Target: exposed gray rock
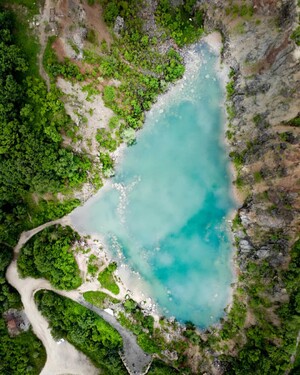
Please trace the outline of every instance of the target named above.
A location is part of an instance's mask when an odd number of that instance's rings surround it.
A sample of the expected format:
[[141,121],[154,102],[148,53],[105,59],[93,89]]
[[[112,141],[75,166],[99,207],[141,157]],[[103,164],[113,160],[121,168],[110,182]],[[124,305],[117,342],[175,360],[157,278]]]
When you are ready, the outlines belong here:
[[270,251],[266,249],[262,248],[256,252],[257,257],[260,259],[264,259],[270,256]]
[[253,80],[248,83],[247,84],[247,88],[246,88],[248,96],[249,95],[253,95],[259,92],[265,93],[270,89],[271,85],[269,82],[262,82],[261,79],[258,78]]
[[283,217],[279,216],[271,215],[266,211],[258,213],[257,214],[256,221],[258,225],[262,226],[260,227],[277,228],[283,228],[285,225],[285,221]]
[[241,210],[240,214],[240,218],[242,222],[242,224],[244,227],[248,227],[251,223],[251,219],[248,216],[246,212],[242,212]]
[[242,240],[241,240],[239,245],[240,249],[241,252],[244,253],[249,253],[253,248],[249,242],[248,240],[244,239]]
[[114,33],[118,36],[119,36],[121,32],[124,28],[125,26],[125,22],[123,18],[119,16],[118,15],[115,21],[114,28],[113,27]]

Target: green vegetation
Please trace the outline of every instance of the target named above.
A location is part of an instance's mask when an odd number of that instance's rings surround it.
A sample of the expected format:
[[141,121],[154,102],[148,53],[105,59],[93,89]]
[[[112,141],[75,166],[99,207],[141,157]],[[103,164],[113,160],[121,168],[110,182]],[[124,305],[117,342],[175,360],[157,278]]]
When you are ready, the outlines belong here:
[[203,13],[196,5],[197,0],[188,0],[177,6],[172,5],[172,0],[159,0],[156,12],[156,20],[169,31],[171,36],[180,47],[184,45],[194,43],[199,39],[203,32]]
[[[39,76],[39,70],[36,56],[39,52],[40,48],[37,38],[33,31],[29,29],[28,25],[28,21],[33,15],[38,13],[37,2],[27,1],[28,4],[26,4],[28,12],[16,12],[12,14],[13,22],[19,26],[13,29],[13,34],[14,40],[17,46],[19,46],[26,57],[28,68],[23,74],[24,77],[28,77],[32,76],[37,77]],[[21,1],[18,2],[21,3]],[[22,2],[25,3],[25,1]]]
[[[267,262],[249,262],[247,271],[240,283],[243,287],[239,291],[238,295],[240,300],[235,299],[233,306],[220,333],[220,339],[225,340],[234,338],[236,343],[237,356],[224,355],[223,359],[226,363],[227,374],[255,374],[259,375],[282,374],[294,367],[289,358],[295,352],[296,340],[300,326],[299,314],[300,310],[300,240],[297,240],[291,252],[291,259],[288,270],[272,266]],[[288,302],[279,302],[275,303],[274,315],[270,314],[269,310],[273,305],[267,296],[275,278],[279,278],[287,290],[290,296]],[[246,306],[241,300],[245,299],[246,293],[248,302],[247,310],[255,319],[256,323],[245,328],[244,324],[246,311]]]
[[52,46],[56,39],[55,35],[48,38],[48,39],[43,58],[43,63],[45,70],[48,74],[53,83],[56,77],[61,76],[67,79],[72,79],[78,81],[83,81],[84,77],[80,71],[77,65],[73,63],[68,59],[66,58],[64,62],[59,62],[59,61]]
[[106,304],[109,303],[113,303],[115,304],[120,302],[119,300],[110,296],[105,293],[98,291],[89,291],[83,293],[83,296],[86,301],[102,309],[103,308],[105,308]]
[[1,305],[0,303],[1,320],[2,318],[2,313],[6,311],[10,308],[20,308],[22,304],[19,295],[15,289],[13,288],[6,282],[5,275],[6,270],[13,258],[13,253],[11,248],[3,244],[0,244],[0,299]]
[[126,375],[127,373],[118,353],[122,346],[122,339],[118,332],[103,319],[93,312],[73,301],[50,291],[40,291],[35,294],[35,299],[39,309],[49,322],[53,336],[58,339],[63,338],[67,340],[77,348],[87,355],[97,367],[101,368],[107,374],[122,374]]
[[244,164],[244,153],[239,153],[235,151],[231,151],[229,155],[232,160],[237,171],[239,171]]
[[9,309],[14,308],[18,309],[22,308],[20,297],[16,290],[9,285],[5,279],[5,272],[12,259],[12,249],[0,243],[0,338],[0,374],[10,374],[15,375],[19,374],[38,375],[43,367],[46,359],[46,352],[40,341],[36,337],[31,330],[19,333],[17,336],[13,337],[9,336],[6,324],[2,314]]
[[292,126],[300,127],[300,115],[298,114],[299,115],[294,118],[290,120],[286,123],[287,125]]
[[114,175],[114,163],[110,155],[108,155],[110,154],[105,152],[100,154],[100,161],[102,165],[103,173],[105,177],[110,177]]
[[117,264],[113,262],[101,272],[99,273],[98,280],[103,288],[104,288],[108,290],[117,295],[120,291],[118,286],[115,281],[113,274],[113,273],[117,268]]
[[93,254],[89,256],[88,266],[87,270],[89,275],[90,274],[93,278],[96,275],[99,269],[97,263],[97,257]]
[[[171,333],[178,329],[178,326],[176,322],[171,323],[163,318],[160,320],[160,324],[158,328],[154,328],[154,321],[153,317],[145,314],[136,302],[131,299],[127,299],[124,303],[125,312],[119,312],[118,317],[119,322],[126,328],[133,332],[137,337],[137,341],[143,350],[151,354],[155,354],[155,358],[160,358],[161,360],[154,360],[150,370],[150,374],[171,374],[175,373],[190,374],[190,364],[187,359],[186,352],[187,348],[195,344],[196,345],[200,344],[201,339],[194,326],[188,324],[184,334],[185,337],[174,338],[170,341],[166,341],[166,337]],[[165,356],[162,352],[166,350],[177,353],[178,357],[177,359],[172,361],[172,366],[162,362],[166,360]],[[198,350],[197,345],[194,350]]]
[[158,334],[155,338],[154,333],[153,323],[154,325],[153,317],[144,315],[140,308],[137,305],[136,308],[130,311],[130,314],[119,313],[118,318],[119,322],[126,328],[134,333],[137,337],[137,341],[141,348],[146,352],[151,354],[155,353],[159,355],[164,348],[165,350],[165,345],[164,341],[161,341],[161,338]]
[[232,229],[235,230],[239,228],[242,224],[241,218],[240,217],[238,213],[237,213],[233,220],[232,221]]
[[226,15],[230,15],[234,17],[238,17],[237,16],[246,18],[250,18],[253,16],[254,10],[253,5],[251,5],[236,3],[232,1],[229,2],[230,6],[226,7]]
[[299,47],[300,45],[300,24],[293,32],[291,35],[291,37]]
[[[0,166],[1,170],[0,185],[0,241],[13,245],[21,231],[42,224],[44,220],[56,218],[74,208],[74,202],[67,201],[62,204],[51,212],[51,202],[44,201],[43,194],[54,194],[59,191],[63,192],[84,182],[87,177],[87,171],[91,165],[87,158],[61,147],[62,138],[61,133],[63,129],[67,129],[70,124],[70,119],[66,114],[62,103],[59,99],[61,93],[54,87],[48,92],[44,83],[37,78],[23,75],[28,71],[27,57],[16,44],[12,32],[14,25],[14,19],[10,12],[0,12],[0,52],[2,59],[0,74],[3,89],[0,96],[1,119],[2,129],[0,136]],[[34,196],[40,196],[39,201],[44,203],[36,207]]]
[[98,129],[96,138],[100,145],[102,147],[107,150],[111,152],[115,151],[119,145],[119,144],[116,139],[113,138],[111,133],[107,130],[104,128],[100,128],[102,129]]
[[[102,129],[98,130],[97,139],[99,143],[100,161],[102,168],[102,175],[107,178],[113,175],[114,164],[109,154],[114,151],[123,140],[130,145],[135,143],[134,131],[142,127],[144,119],[144,111],[150,109],[152,103],[156,101],[158,95],[166,90],[168,83],[176,80],[183,75],[184,69],[181,56],[172,48],[162,55],[159,51],[156,38],[147,36],[142,29],[141,19],[138,15],[141,7],[141,0],[134,0],[129,4],[125,2],[101,0],[104,18],[108,25],[112,26],[118,14],[125,19],[126,29],[120,31],[120,37],[115,39],[110,46],[102,42],[98,49],[90,45],[84,52],[85,73],[83,73],[75,63],[67,59],[59,61],[52,46],[55,41],[55,37],[49,38],[43,60],[44,66],[53,83],[58,76],[62,76],[66,79],[89,82],[84,86],[89,98],[98,92],[99,80],[103,85],[102,93],[105,104],[113,110],[116,114],[109,123],[109,130]],[[187,25],[186,34],[195,33],[194,25],[199,15],[194,8],[195,1],[189,1],[179,12],[180,17],[183,17]],[[121,85],[108,84],[112,79],[119,80]],[[90,31],[87,37],[90,42],[94,43],[94,37]],[[188,12],[191,12],[192,22],[186,19]]]
[[[188,366],[185,367],[185,359],[184,352],[188,345],[183,341],[173,341],[170,343],[166,343],[164,334],[158,328],[154,329],[154,317],[145,314],[135,301],[129,298],[123,304],[124,309],[123,312],[119,311],[117,318],[120,323],[127,329],[133,332],[137,337],[137,342],[145,352],[161,356],[161,352],[166,349],[178,351],[179,358],[176,365],[188,371]],[[118,300],[109,296],[106,293],[90,291],[83,294],[84,298],[92,304],[100,308],[108,307],[112,303],[118,303],[120,307],[121,302]],[[150,373],[157,374],[172,374],[177,372],[172,366],[168,366],[163,361],[155,360],[151,366]],[[166,334],[168,331],[170,323],[167,322],[161,325],[162,329],[166,329]]]
[[254,175],[253,175],[255,183],[260,183],[263,179],[263,177],[260,171],[258,171],[254,172]]
[[128,146],[132,145],[136,143],[136,138],[135,133],[133,129],[129,128],[130,129],[125,129],[122,135],[122,137],[124,141]]
[[0,0],[0,5],[4,5],[13,3],[14,4],[21,6],[23,6],[25,10],[25,12],[28,12],[28,18],[29,18],[39,13],[39,5],[45,0],[38,0],[34,1],[30,0],[9,0],[11,1],[4,0]]
[[1,324],[0,333],[1,337],[0,346],[0,373],[5,374],[20,375],[18,374],[38,375],[44,366],[46,359],[46,352],[40,340],[39,341],[31,330],[24,332],[13,338],[8,335],[3,318],[0,319]]
[[235,91],[234,86],[234,79],[232,79],[227,83],[226,88],[227,96],[227,100],[230,100],[232,97]]
[[47,228],[33,236],[22,249],[18,259],[18,268],[22,277],[26,277],[30,276],[36,278],[42,277],[48,279],[53,286],[57,288],[66,290],[75,289],[81,285],[82,281],[79,274],[79,269],[71,250],[73,244],[80,239],[80,236],[69,227],[63,227],[59,225],[55,225]]
[[234,117],[235,119],[236,113],[235,109],[233,105],[227,105],[226,108],[228,120],[231,121]]
[[80,205],[80,201],[77,199],[67,199],[61,202],[57,199],[53,199],[51,200],[39,200],[37,204],[33,201],[28,201],[28,205],[30,205],[30,209],[32,214],[31,223],[31,227],[36,227],[43,223],[54,220],[54,219],[59,218],[64,216]]
[[159,360],[155,359],[156,360],[153,360],[151,367],[147,374],[150,375],[175,375],[180,373],[179,371]]
[[222,329],[220,332],[220,337],[224,340],[229,339],[233,337],[243,328],[246,316],[246,312],[247,312],[245,304],[238,300],[237,296],[235,296],[231,309],[223,324]]

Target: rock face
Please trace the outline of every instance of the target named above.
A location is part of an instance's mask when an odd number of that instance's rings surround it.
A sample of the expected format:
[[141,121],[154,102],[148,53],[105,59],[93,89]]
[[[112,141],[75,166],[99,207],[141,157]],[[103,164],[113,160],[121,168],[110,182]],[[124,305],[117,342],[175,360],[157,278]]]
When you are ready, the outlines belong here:
[[[300,203],[298,179],[300,170],[297,161],[299,157],[299,127],[288,125],[287,122],[298,116],[300,105],[300,72],[299,47],[289,38],[297,21],[297,9],[294,1],[254,0],[253,15],[245,17],[231,14],[229,2],[213,1],[206,7],[206,26],[211,29],[216,28],[221,30],[225,40],[224,59],[234,70],[234,86],[235,92],[231,98],[234,113],[230,126],[233,135],[230,142],[231,151],[237,152],[243,159],[243,165],[240,172],[240,177],[248,190],[248,199],[239,213],[243,225],[254,246],[260,248],[264,245],[268,234],[283,230],[289,237],[292,244],[299,229],[299,211]],[[239,243],[241,253],[245,254],[247,247],[244,240]],[[258,257],[268,254],[260,250]]]
[[[230,109],[228,131],[230,135],[228,141],[233,161],[238,161],[237,179],[246,197],[238,212],[238,225],[234,235],[237,248],[237,256],[238,272],[244,273],[244,281],[238,281],[238,287],[243,287],[247,282],[245,275],[249,274],[248,265],[254,264],[259,267],[267,264],[272,270],[282,270],[287,268],[290,259],[289,254],[291,247],[299,235],[300,186],[299,182],[300,170],[299,162],[300,154],[299,142],[300,136],[299,119],[300,97],[300,49],[290,37],[297,25],[300,9],[293,0],[258,0],[243,2],[249,6],[253,5],[252,11],[245,15],[233,9],[232,2],[215,0],[210,2],[199,1],[199,6],[206,10],[206,28],[212,30],[218,29],[222,33],[224,41],[223,59],[231,67],[234,74],[232,80],[234,92],[230,97],[228,105]],[[283,282],[276,276],[273,289],[268,290],[265,295],[275,305],[290,299]],[[215,369],[216,373],[225,374],[226,370]]]

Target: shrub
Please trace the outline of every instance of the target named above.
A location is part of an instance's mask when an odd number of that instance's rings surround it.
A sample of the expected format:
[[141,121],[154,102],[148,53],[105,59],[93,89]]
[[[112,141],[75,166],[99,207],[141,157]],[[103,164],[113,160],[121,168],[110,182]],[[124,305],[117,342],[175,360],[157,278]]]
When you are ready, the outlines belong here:
[[98,277],[98,281],[99,281],[102,287],[110,291],[115,294],[119,294],[120,290],[114,279],[113,273],[117,268],[117,263],[113,262],[101,272],[100,273]]
[[300,45],[300,26],[298,26],[293,32],[291,35],[291,40],[292,38],[299,47]]

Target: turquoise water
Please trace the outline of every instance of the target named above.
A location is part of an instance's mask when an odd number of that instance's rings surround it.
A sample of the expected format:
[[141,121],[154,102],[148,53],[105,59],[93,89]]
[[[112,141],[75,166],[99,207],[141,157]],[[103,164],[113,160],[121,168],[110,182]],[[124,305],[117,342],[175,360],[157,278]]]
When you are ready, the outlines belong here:
[[120,250],[127,264],[135,271],[139,273],[148,285],[151,296],[158,304],[163,315],[174,316],[180,321],[191,321],[202,328],[217,322],[228,302],[232,277],[230,261],[232,250],[225,216],[235,207],[230,190],[227,154],[222,141],[224,117],[223,106],[224,94],[216,70],[217,58],[205,43],[194,48],[187,58],[187,72],[183,80],[177,83],[166,95],[162,96],[147,115],[144,129],[139,132],[136,145],[125,150],[123,159],[117,167],[112,183],[83,206],[72,213],[71,218],[77,229],[86,233],[103,235],[111,251],[117,259]]

